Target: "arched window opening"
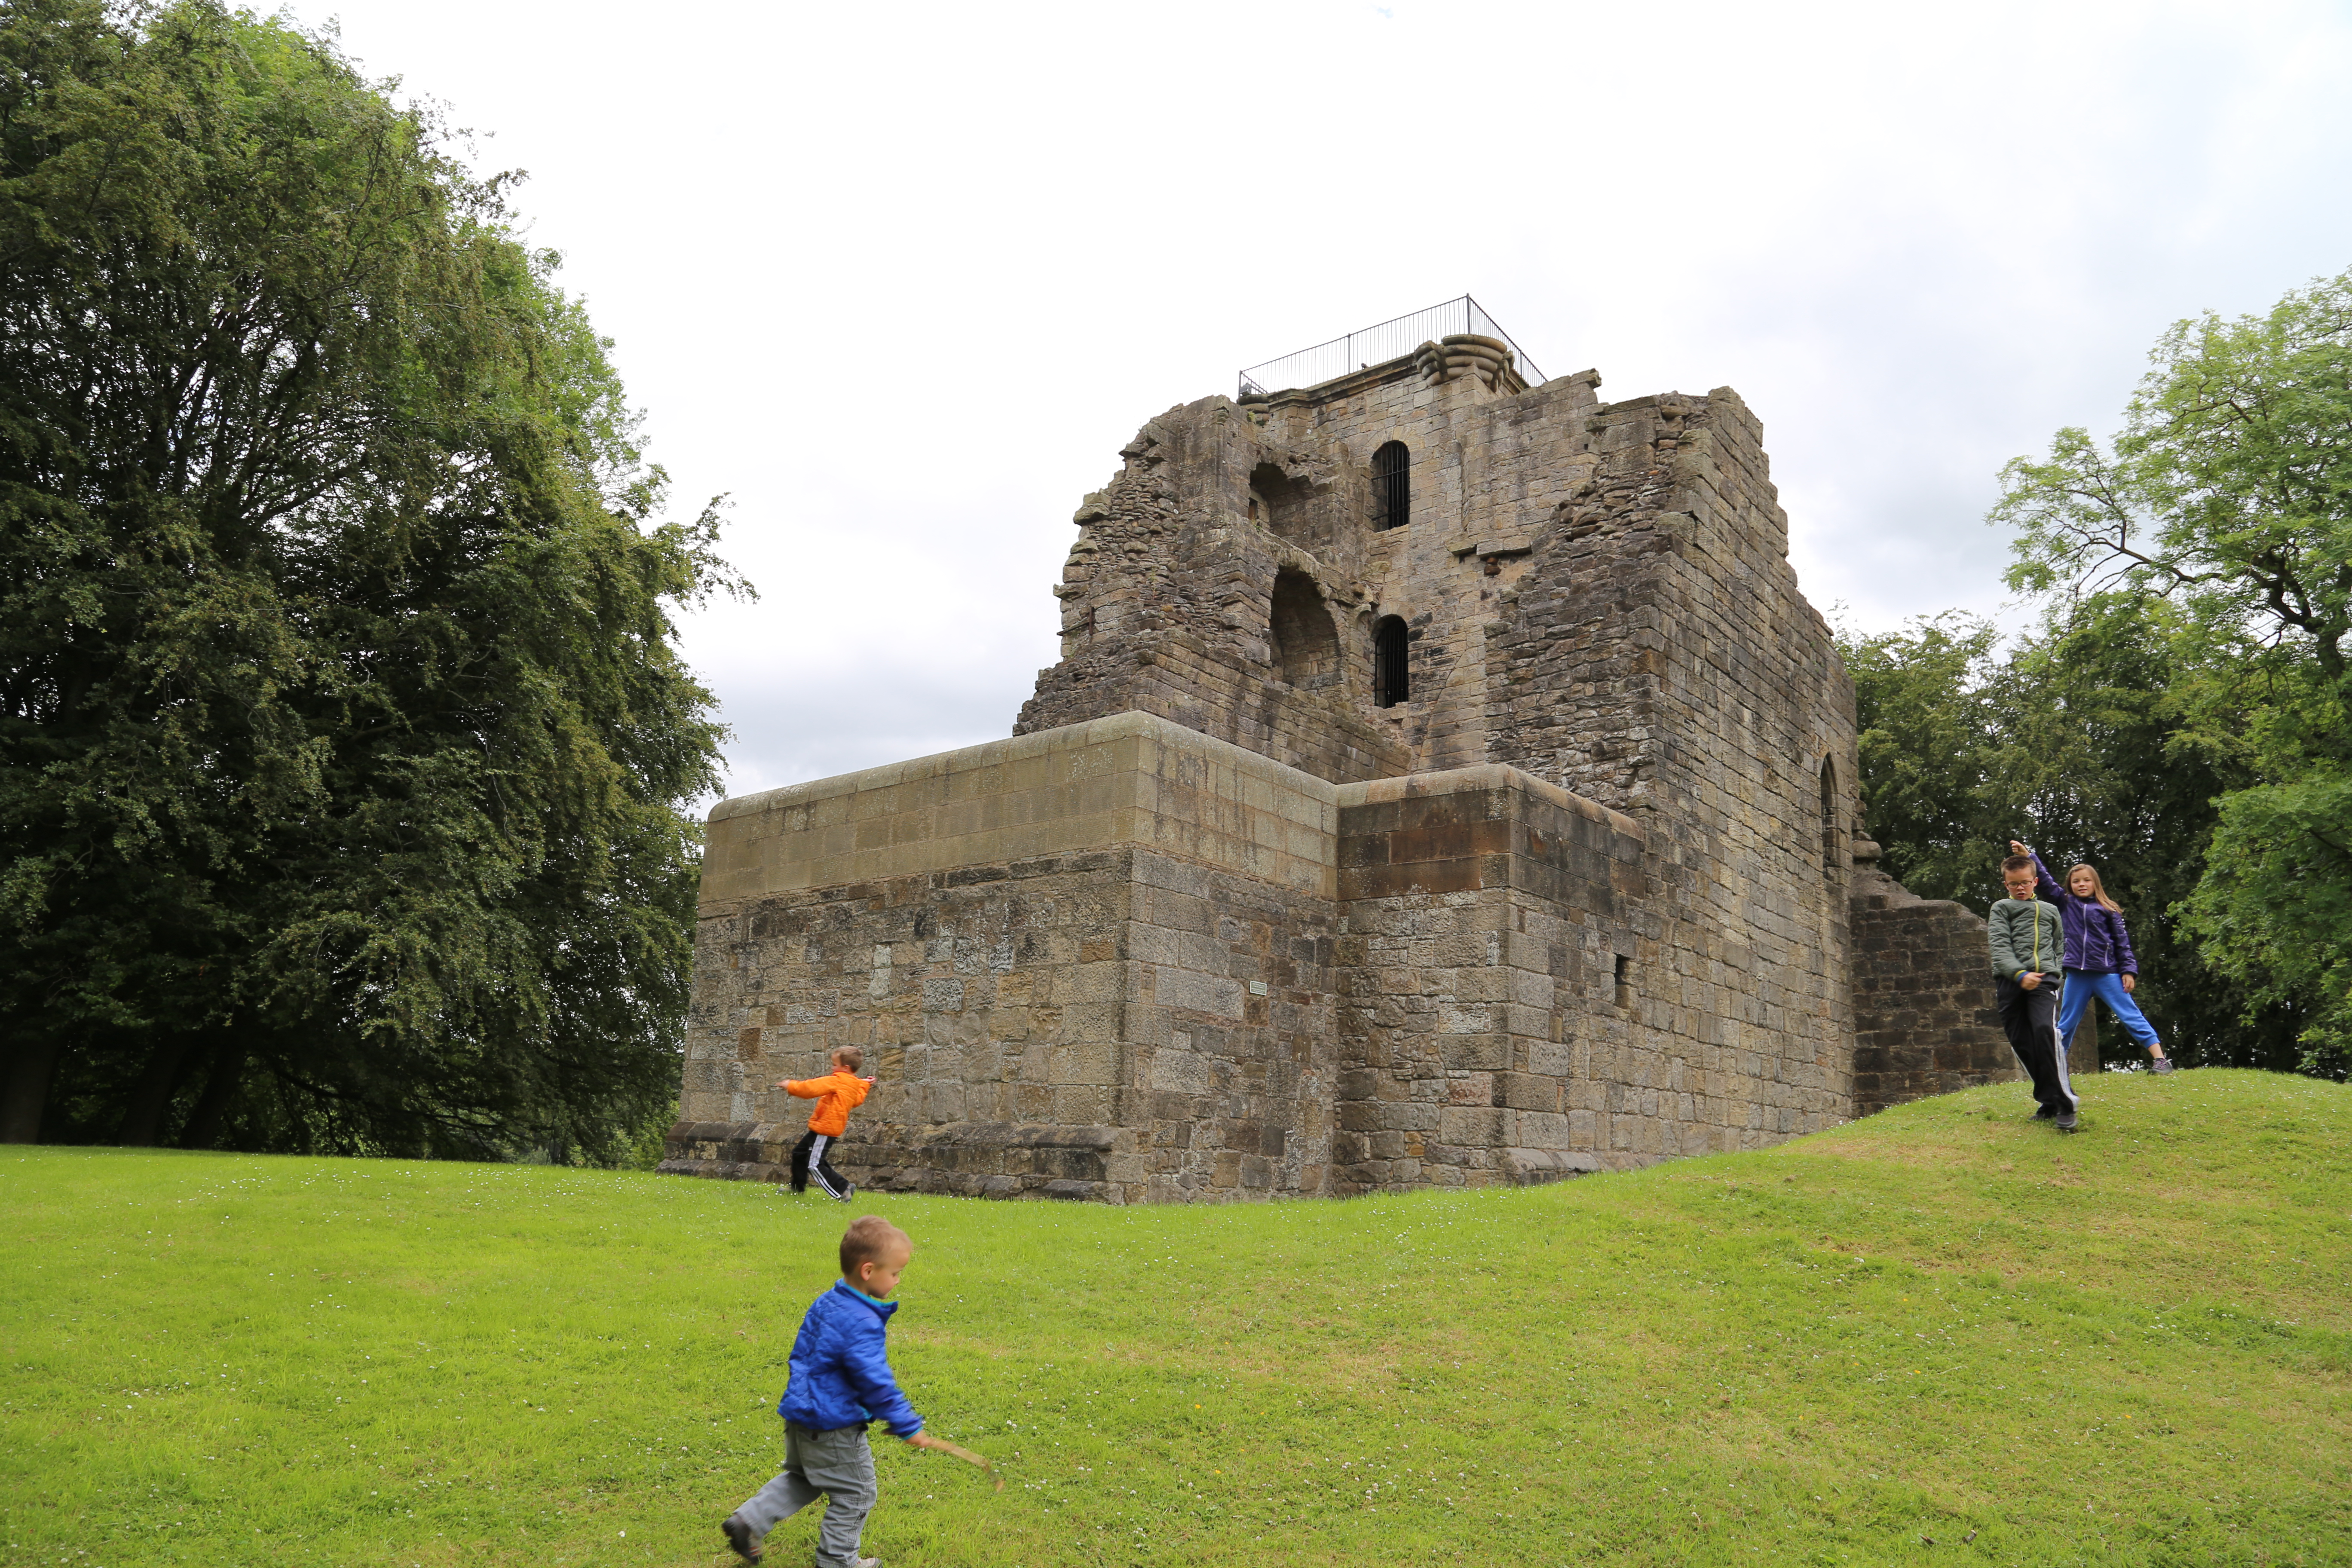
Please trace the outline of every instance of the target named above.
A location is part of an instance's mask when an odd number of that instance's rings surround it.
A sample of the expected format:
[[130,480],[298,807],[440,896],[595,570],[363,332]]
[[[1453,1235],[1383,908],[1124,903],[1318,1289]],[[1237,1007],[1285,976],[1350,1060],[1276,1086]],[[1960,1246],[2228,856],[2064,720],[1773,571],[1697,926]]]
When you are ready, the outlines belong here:
[[1374,700],[1377,707],[1390,708],[1409,700],[1410,691],[1407,627],[1402,616],[1391,616],[1381,618],[1374,627]]
[[1838,874],[1843,858],[1837,812],[1836,782],[1832,760],[1825,758],[1819,773],[1819,797],[1822,871],[1825,879],[1834,879]]
[[1339,650],[1336,629],[1319,592],[1307,575],[1286,567],[1277,574],[1271,606],[1271,641],[1278,678],[1295,687],[1313,689],[1329,684],[1340,675]]
[[1373,482],[1373,526],[1379,531],[1403,526],[1411,521],[1410,456],[1404,443],[1391,440],[1373,453],[1371,468]]

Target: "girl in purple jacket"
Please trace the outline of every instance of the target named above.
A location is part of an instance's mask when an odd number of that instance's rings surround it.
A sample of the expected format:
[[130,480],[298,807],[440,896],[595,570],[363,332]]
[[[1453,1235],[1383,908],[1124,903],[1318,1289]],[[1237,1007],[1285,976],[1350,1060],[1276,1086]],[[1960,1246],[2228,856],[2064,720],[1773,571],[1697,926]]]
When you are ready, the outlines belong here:
[[2153,1071],[2174,1072],[2156,1031],[2133,999],[2137,965],[2119,905],[2106,895],[2096,870],[2085,862],[2072,867],[2063,888],[2036,854],[2020,842],[2011,841],[2012,853],[2032,855],[2036,869],[2038,895],[2058,907],[2064,932],[2063,979],[2058,1029],[2060,1040],[2069,1040],[2095,996],[2131,1036],[2151,1052]]

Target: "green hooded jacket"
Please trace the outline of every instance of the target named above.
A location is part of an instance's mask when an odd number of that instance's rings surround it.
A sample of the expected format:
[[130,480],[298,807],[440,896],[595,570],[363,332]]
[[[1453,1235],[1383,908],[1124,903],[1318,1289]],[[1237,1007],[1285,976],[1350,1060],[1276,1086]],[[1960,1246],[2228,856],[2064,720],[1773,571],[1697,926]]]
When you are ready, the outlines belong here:
[[2026,973],[2057,973],[2062,971],[2063,959],[2063,928],[2058,906],[2043,900],[2003,899],[1992,904],[1989,918],[1990,961],[1994,975],[2014,981]]

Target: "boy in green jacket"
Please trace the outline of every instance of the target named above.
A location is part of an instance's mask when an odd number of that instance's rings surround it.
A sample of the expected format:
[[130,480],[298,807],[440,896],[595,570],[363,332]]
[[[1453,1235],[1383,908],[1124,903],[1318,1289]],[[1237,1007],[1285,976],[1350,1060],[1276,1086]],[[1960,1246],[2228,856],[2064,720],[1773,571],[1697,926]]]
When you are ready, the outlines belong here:
[[2057,1030],[2063,955],[2063,927],[2057,906],[2036,900],[2036,868],[2030,856],[2011,854],[2001,864],[2008,897],[1993,903],[1989,919],[1990,955],[2000,1017],[2011,1047],[2032,1078],[2038,1119],[2053,1119],[2061,1131],[2073,1132],[2077,1127],[2077,1102],[2067,1070],[2065,1048]]

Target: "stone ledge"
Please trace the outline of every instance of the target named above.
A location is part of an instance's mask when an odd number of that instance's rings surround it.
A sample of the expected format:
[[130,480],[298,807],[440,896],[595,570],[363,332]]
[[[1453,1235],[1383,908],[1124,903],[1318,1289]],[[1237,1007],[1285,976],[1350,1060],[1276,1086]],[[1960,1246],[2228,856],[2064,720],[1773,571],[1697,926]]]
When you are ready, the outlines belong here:
[[1336,786],[1336,802],[1342,810],[1425,797],[1473,792],[1515,790],[1588,819],[1602,823],[1643,847],[1647,833],[1636,820],[1507,763],[1482,763],[1462,768],[1344,784]]
[[1583,1152],[1514,1148],[1504,1151],[1500,1164],[1505,1176],[1515,1185],[1542,1184],[1584,1174],[1598,1173],[1603,1167],[1596,1155]]
[[[829,1160],[856,1184],[879,1190],[934,1193],[989,1198],[1039,1198],[1119,1203],[1127,1202],[1129,1184],[1117,1179],[1122,1156],[1131,1163],[1136,1134],[1107,1125],[985,1122],[913,1128],[886,1124],[861,1127],[853,1121],[851,1131],[832,1145]],[[791,1150],[805,1130],[800,1123],[681,1121],[670,1129],[658,1173],[782,1184],[790,1179]]]
[[1067,1126],[986,1122],[949,1124],[927,1130],[908,1130],[901,1141],[916,1148],[941,1147],[1057,1148],[1108,1152],[1118,1148],[1122,1129],[1101,1125]]

